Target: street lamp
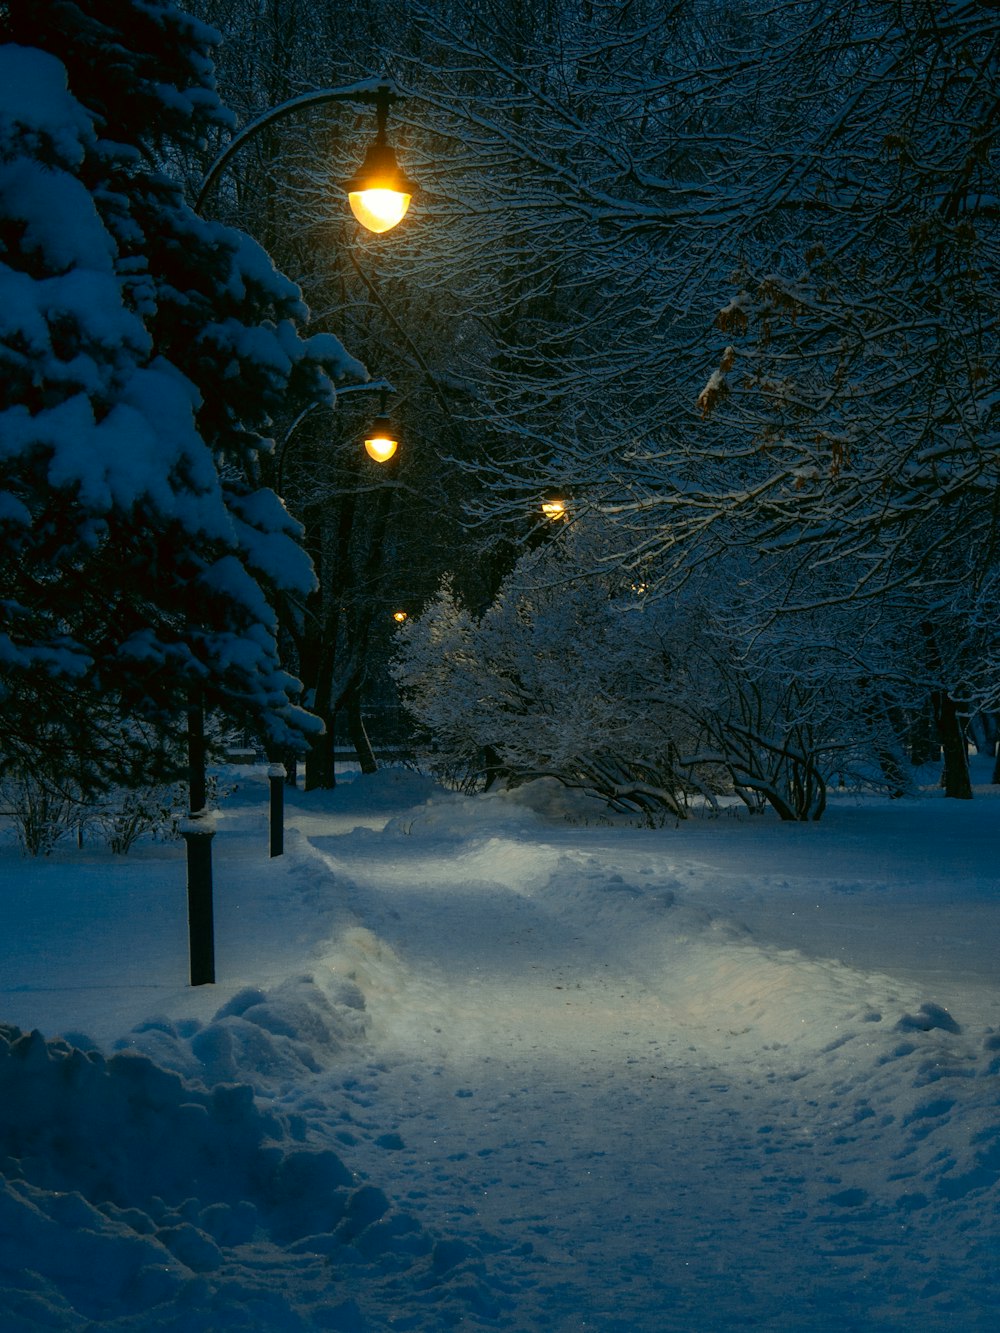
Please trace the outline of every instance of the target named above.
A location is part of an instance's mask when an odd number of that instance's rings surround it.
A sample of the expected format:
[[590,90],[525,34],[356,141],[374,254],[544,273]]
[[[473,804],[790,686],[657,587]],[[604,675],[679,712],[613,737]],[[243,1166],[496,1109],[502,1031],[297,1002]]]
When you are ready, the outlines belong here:
[[364,441],[365,450],[371,459],[378,463],[386,463],[396,452],[399,443],[395,438],[388,417],[380,416],[373,423]]
[[371,437],[365,439],[365,449],[369,456],[377,463],[387,462],[396,452],[398,443],[392,436],[387,418],[378,418],[373,425]]
[[390,101],[398,95],[389,81],[376,79],[336,88],[318,90],[295,97],[267,111],[246,126],[228,143],[209,168],[201,184],[194,207],[197,212],[201,211],[207,197],[222,171],[237,151],[260,130],[311,106],[339,102],[375,103],[377,119],[376,140],[369,148],[360,167],[345,185],[351,210],[361,224],[374,233],[383,233],[398,224],[407,211],[416,188],[399,167],[394,150],[386,139],[385,126]]
[[[347,183],[351,208],[358,221],[374,233],[386,232],[398,223],[406,212],[415,188],[402,172],[385,134],[388,104],[397,94],[388,80],[372,79],[350,85],[303,94],[266,111],[243,128],[216,157],[203,178],[193,208],[199,214],[219,176],[236,152],[259,131],[310,106],[336,102],[375,103],[377,115],[377,136],[356,175]],[[214,925],[212,870],[213,821],[207,809],[204,717],[201,691],[192,691],[187,720],[189,775],[189,816],[182,828],[187,850],[187,885],[189,936],[190,979],[192,986],[215,982]],[[271,855],[282,854],[283,812],[279,811],[281,766],[274,763],[269,770],[271,793]]]
[[[342,396],[355,393],[377,392],[381,394],[380,413],[366,433],[365,446],[370,456],[381,462],[392,456],[398,445],[388,417],[385,413],[387,395],[397,391],[390,382],[382,378],[364,383],[354,383],[338,386],[335,393],[338,403]],[[286,460],[289,454],[293,439],[304,420],[319,408],[327,405],[318,401],[310,404],[301,411],[288,428],[276,454],[274,489],[283,498]],[[373,444],[378,440],[392,446],[382,459],[369,447],[369,435]]]
[[380,406],[380,414],[376,417],[367,431],[364,440],[364,446],[369,458],[380,464],[386,463],[395,455],[398,447],[398,441],[389,418],[386,414],[386,392],[383,388]]
[[201,691],[193,690],[190,695],[187,720],[189,815],[181,824],[180,831],[186,845],[189,940],[189,972],[191,986],[215,983],[214,922],[212,870],[212,839],[215,833],[214,820],[207,808],[204,712]]
[[377,90],[377,135],[375,143],[371,145],[359,170],[345,185],[351,210],[358,222],[374,233],[381,234],[396,226],[407,212],[414,190],[413,183],[406,178],[397,161],[395,151],[386,139],[385,127],[390,93],[386,86]]
[[[338,399],[345,394],[377,391],[381,394],[380,413],[367,433],[365,447],[369,455],[378,462],[384,462],[394,455],[399,444],[392,431],[386,411],[387,394],[396,392],[393,385],[384,378],[366,383],[342,385],[336,390]],[[269,804],[269,853],[272,858],[282,855],[284,850],[284,785],[289,773],[282,762],[271,762],[268,771],[270,799]],[[302,410],[294,420],[285,435],[277,452],[275,471],[275,491],[283,498],[285,465],[294,437],[305,418],[324,404],[315,401]]]

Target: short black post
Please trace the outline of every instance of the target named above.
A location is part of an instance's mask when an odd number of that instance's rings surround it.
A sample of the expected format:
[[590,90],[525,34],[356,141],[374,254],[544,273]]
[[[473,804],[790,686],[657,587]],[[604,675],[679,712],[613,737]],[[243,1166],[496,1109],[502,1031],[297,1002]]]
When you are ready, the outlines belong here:
[[181,830],[187,849],[190,982],[192,986],[215,983],[214,918],[212,867],[212,838],[215,832],[208,817],[203,815],[201,820],[190,819]]
[[268,775],[270,790],[270,858],[283,855],[284,813],[284,783],[286,776],[285,766],[281,763],[270,763],[268,770]]
[[187,879],[190,981],[192,986],[215,983],[214,924],[212,870],[212,839],[215,831],[212,819],[207,810],[206,750],[203,705],[199,694],[193,693],[188,707],[189,816],[180,829],[187,847]]

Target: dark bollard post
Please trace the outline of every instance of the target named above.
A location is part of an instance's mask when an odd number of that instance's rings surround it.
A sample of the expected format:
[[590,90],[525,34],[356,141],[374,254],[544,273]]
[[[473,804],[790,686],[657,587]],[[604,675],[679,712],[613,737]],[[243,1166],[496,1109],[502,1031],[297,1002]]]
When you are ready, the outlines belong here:
[[207,811],[206,749],[203,705],[199,695],[193,692],[188,707],[189,815],[180,828],[187,850],[187,879],[190,981],[192,986],[215,983],[213,884],[212,879],[212,839],[215,832],[214,821]]
[[215,832],[210,816],[203,814],[200,818],[187,819],[181,829],[187,848],[190,984],[194,986],[215,983],[214,919],[212,867],[212,839]]
[[282,763],[271,763],[268,769],[268,775],[270,790],[270,854],[272,858],[283,854],[284,817],[284,781],[286,777],[286,769]]

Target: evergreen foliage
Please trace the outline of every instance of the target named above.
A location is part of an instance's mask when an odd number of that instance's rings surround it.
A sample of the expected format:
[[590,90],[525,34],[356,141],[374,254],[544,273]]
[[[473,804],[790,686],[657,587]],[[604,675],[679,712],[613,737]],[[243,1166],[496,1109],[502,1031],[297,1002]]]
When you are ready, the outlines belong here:
[[[211,55],[218,35],[163,0],[13,0],[0,11],[0,593],[0,682],[7,762],[74,768],[89,781],[119,767],[94,733],[102,705],[171,725],[190,690],[286,743],[317,725],[294,701],[296,684],[278,662],[274,596],[307,591],[314,581],[297,524],[259,478],[274,413],[290,402],[332,399],[334,378],[365,373],[330,334],[304,340],[298,330],[308,315],[297,290],[245,234],[198,217],[189,208],[171,169],[230,121],[215,92]],[[48,721],[43,748],[36,737],[39,715]]]

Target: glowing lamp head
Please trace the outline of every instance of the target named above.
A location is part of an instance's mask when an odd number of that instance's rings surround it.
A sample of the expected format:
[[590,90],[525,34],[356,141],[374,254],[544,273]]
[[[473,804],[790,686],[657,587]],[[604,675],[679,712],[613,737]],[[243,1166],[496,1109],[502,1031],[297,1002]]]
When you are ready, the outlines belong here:
[[382,188],[372,188],[367,190],[349,192],[349,203],[353,214],[357,221],[368,230],[376,234],[380,234],[390,230],[400,222],[408,209],[411,199],[409,194]]
[[407,211],[415,188],[399,167],[394,150],[384,137],[384,130],[380,127],[378,139],[369,149],[360,168],[346,185],[350,207],[357,221],[367,229],[377,234],[390,230],[399,223]]
[[393,619],[396,623],[400,624],[406,621],[408,617],[408,613],[402,610],[398,610],[393,613]]
[[564,500],[557,498],[553,498],[544,501],[541,506],[542,513],[549,521],[558,521],[567,517],[567,508]]
[[371,428],[365,437],[364,444],[366,452],[375,462],[384,463],[391,459],[398,449],[398,442],[394,435],[391,425],[387,417],[381,415],[373,423]]

